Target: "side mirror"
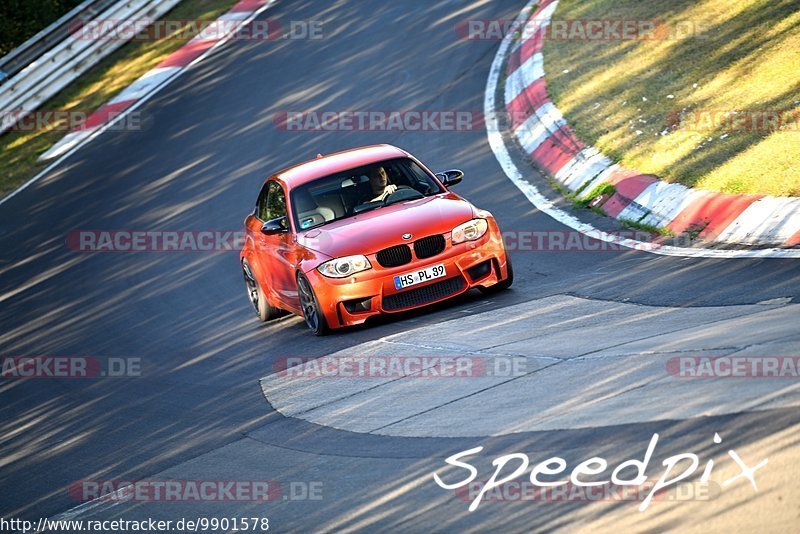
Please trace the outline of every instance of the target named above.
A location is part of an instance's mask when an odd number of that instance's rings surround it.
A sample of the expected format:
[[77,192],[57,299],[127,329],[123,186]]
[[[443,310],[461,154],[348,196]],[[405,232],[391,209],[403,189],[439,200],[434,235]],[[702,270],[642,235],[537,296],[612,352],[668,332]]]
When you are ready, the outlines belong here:
[[261,232],[266,235],[272,235],[284,233],[288,232],[288,221],[286,216],[278,218],[272,219],[266,222],[262,225]]
[[462,181],[464,176],[464,172],[460,170],[454,169],[435,174],[444,185],[448,187],[456,184]]

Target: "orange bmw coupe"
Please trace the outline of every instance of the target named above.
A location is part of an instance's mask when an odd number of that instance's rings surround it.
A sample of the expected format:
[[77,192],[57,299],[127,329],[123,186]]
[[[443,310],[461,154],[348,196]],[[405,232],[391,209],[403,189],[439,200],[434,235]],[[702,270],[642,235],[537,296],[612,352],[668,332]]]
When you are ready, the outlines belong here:
[[267,321],[285,310],[303,317],[313,334],[322,335],[332,329],[361,324],[373,315],[405,311],[448,299],[475,287],[487,293],[508,288],[513,282],[513,270],[497,224],[491,213],[477,208],[448,189],[462,180],[463,172],[456,170],[435,174],[407,152],[389,145],[377,145],[340,152],[299,164],[271,176],[262,187],[253,213],[245,219],[246,237],[240,257],[248,296],[260,320]]

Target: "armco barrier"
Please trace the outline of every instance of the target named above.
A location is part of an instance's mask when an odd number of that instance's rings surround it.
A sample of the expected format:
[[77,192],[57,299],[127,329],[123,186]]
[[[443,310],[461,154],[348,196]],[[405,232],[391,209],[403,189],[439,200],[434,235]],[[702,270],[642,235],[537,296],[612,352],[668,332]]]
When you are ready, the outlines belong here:
[[13,77],[48,51],[59,44],[69,36],[70,30],[76,23],[85,20],[90,20],[119,0],[86,0],[6,55],[0,58],[0,84]]
[[131,110],[178,76],[193,63],[200,60],[218,46],[235,36],[239,29],[272,4],[275,0],[241,0],[227,12],[216,19],[209,27],[219,31],[202,32],[192,39],[99,108],[89,117],[83,127],[66,135],[48,150],[39,157],[40,162],[62,156],[103,131],[108,126]]
[[[102,39],[103,36],[114,31],[113,25],[103,24],[103,30],[98,39],[86,40],[72,38],[69,34],[58,44],[50,49],[10,78],[0,86],[0,110],[16,112],[15,119],[7,121],[4,125],[6,130],[11,128],[28,113],[36,109],[55,95],[91,67],[123,45],[126,41],[122,39]],[[123,0],[114,3],[95,18],[106,20],[123,21],[133,19],[144,19],[160,17],[174,7],[180,0]]]

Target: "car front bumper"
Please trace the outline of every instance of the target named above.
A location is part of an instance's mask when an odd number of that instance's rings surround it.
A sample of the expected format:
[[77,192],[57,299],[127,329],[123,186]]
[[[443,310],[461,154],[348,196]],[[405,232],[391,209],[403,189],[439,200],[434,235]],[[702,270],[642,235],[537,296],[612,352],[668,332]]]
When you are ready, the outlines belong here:
[[[447,244],[444,251],[437,255],[423,260],[415,259],[401,267],[385,268],[380,266],[373,255],[368,256],[374,268],[344,279],[334,279],[323,276],[315,269],[306,273],[315,293],[321,311],[332,328],[356,325],[365,322],[369,317],[385,313],[396,313],[423,307],[448,299],[465,292],[474,287],[489,287],[500,282],[508,277],[507,258],[500,231],[495,222],[489,219],[489,228],[485,235],[476,241],[452,245],[450,234],[445,235]],[[446,271],[446,276],[399,290],[395,288],[394,277],[439,264],[444,264]]]

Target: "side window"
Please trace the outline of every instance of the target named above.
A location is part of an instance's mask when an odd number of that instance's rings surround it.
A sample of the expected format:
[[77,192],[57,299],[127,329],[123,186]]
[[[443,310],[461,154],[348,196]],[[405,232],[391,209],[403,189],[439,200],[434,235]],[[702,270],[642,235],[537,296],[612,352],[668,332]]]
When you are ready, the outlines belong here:
[[286,216],[286,203],[284,191],[280,185],[276,182],[270,180],[262,189],[258,197],[255,214],[259,219],[265,222],[277,218]]
[[267,199],[270,183],[266,183],[262,188],[259,194],[254,214],[257,218],[263,221],[266,221]]
[[268,196],[266,210],[266,216],[265,221],[271,220],[277,218],[284,217],[287,215],[285,194],[281,186],[276,182],[269,182]]
[[411,160],[405,159],[398,164],[412,187],[426,195],[428,195],[436,192],[440,192],[424,170]]

